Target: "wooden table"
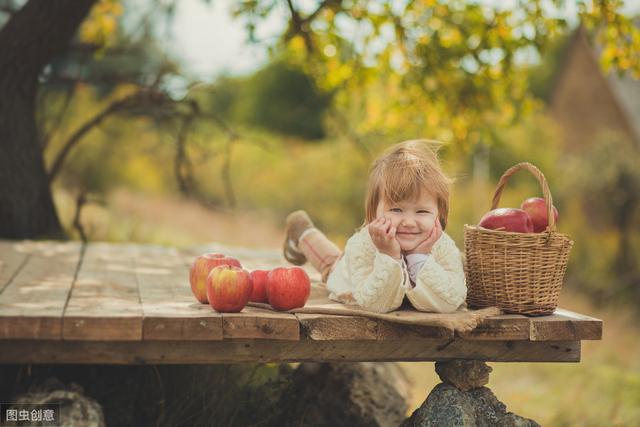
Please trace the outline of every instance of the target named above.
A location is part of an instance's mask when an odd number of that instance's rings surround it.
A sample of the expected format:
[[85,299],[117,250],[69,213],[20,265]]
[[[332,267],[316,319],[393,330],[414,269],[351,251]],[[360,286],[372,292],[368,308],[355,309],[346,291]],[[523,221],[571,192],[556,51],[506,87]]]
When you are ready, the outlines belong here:
[[125,364],[164,363],[170,364],[305,361],[435,361],[462,359],[503,362],[580,362],[581,340],[600,340],[602,336],[602,320],[560,309],[550,316],[530,318],[518,315],[505,315],[488,318],[472,333],[454,334],[443,328],[407,326],[363,317],[280,313],[248,306],[238,314],[221,314],[197,302],[191,292],[188,280],[188,269],[195,256],[206,251],[217,251],[238,257],[247,269],[266,268],[285,264],[278,252],[226,247],[214,245],[184,249],[148,245],[63,242],[0,241],[0,363],[92,363]]

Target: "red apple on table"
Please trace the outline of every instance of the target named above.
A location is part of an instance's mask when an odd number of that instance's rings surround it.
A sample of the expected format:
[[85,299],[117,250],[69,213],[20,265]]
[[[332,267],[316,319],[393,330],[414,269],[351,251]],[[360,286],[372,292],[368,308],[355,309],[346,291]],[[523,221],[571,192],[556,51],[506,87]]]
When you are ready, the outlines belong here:
[[272,307],[278,310],[284,311],[304,306],[310,294],[310,279],[306,272],[300,267],[278,267],[269,272],[267,278],[267,288],[266,286],[268,300]]
[[269,271],[267,270],[255,270],[250,273],[250,278],[252,282],[252,292],[249,301],[253,302],[264,303],[268,303],[268,297],[267,299],[266,289],[267,279]]
[[207,295],[210,306],[215,310],[219,312],[239,312],[247,305],[252,289],[252,284],[248,272],[239,267],[226,265],[221,265],[212,269],[207,278]]
[[242,267],[240,263],[237,259],[218,253],[209,253],[198,256],[194,261],[190,270],[190,282],[193,294],[199,302],[204,304],[208,303],[206,284],[207,277],[213,268],[222,265],[229,265],[238,267]]
[[[532,221],[534,232],[538,233],[545,231],[548,225],[548,217],[546,203],[544,199],[539,197],[532,197],[523,201],[521,205],[521,209],[528,213]],[[558,220],[558,212],[554,205],[552,208],[556,224]]]
[[479,225],[482,227],[489,229],[523,233],[533,233],[533,225],[530,217],[524,210],[513,208],[499,208],[490,211],[481,218]]

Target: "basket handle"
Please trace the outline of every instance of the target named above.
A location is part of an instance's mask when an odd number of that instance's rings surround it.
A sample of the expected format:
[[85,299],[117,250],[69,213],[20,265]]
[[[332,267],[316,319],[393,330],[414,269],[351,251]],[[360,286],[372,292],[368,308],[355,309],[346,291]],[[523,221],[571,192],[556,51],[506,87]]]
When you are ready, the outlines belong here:
[[505,171],[499,181],[493,197],[491,210],[496,209],[498,206],[503,190],[509,178],[517,172],[524,169],[527,170],[537,178],[542,188],[543,196],[546,204],[548,219],[548,226],[551,232],[556,230],[555,216],[552,213],[553,199],[548,184],[544,175],[537,167],[527,162],[522,163],[519,163]]

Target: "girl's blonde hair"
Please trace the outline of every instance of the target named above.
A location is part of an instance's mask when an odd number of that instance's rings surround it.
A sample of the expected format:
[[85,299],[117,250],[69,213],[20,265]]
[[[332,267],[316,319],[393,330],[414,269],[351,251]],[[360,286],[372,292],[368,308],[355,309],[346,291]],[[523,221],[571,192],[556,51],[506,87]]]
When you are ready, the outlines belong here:
[[443,230],[446,228],[449,208],[449,185],[453,182],[442,171],[437,155],[438,148],[443,144],[437,141],[420,139],[404,141],[385,150],[374,162],[370,170],[365,206],[365,225],[376,219],[376,212],[378,204],[382,200],[393,203],[414,199],[419,197],[422,191],[428,191],[436,197],[438,206],[439,218]]

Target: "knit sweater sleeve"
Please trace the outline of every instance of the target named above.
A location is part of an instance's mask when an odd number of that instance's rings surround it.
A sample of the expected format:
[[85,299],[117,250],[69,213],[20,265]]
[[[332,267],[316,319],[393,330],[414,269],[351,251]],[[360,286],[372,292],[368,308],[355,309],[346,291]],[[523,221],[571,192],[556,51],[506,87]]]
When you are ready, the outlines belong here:
[[422,311],[437,312],[455,312],[466,299],[467,291],[461,254],[455,242],[444,232],[434,247],[430,256],[428,256],[417,275],[415,287],[406,293],[407,297],[415,308]]
[[[351,238],[346,244],[344,255],[340,261],[343,274],[330,276],[329,281],[342,279],[348,283],[342,285],[350,290],[356,303],[365,309],[376,312],[389,312],[398,308],[401,304],[405,293],[408,280],[408,274],[401,260],[396,260],[385,254],[380,253],[374,246],[367,229],[363,229]],[[328,283],[330,289],[333,283]]]

